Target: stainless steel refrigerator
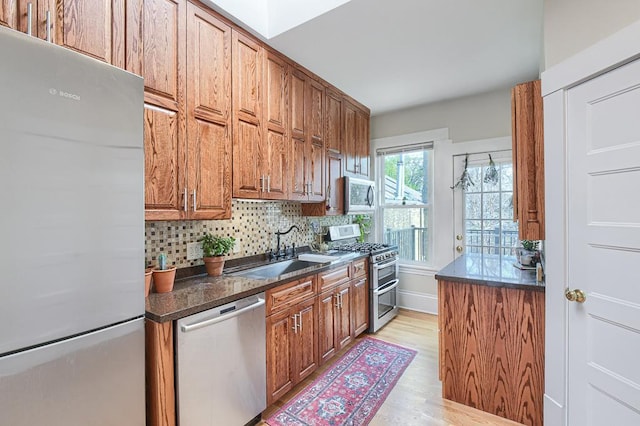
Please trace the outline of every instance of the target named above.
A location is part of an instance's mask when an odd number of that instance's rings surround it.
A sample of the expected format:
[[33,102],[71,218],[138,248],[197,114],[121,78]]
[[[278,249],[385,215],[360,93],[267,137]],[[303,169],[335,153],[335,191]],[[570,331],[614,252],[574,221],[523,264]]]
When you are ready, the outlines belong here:
[[29,425],[143,425],[145,421],[144,352],[144,215],[143,82],[141,78],[55,45],[0,27],[0,230],[0,424],[16,426]]

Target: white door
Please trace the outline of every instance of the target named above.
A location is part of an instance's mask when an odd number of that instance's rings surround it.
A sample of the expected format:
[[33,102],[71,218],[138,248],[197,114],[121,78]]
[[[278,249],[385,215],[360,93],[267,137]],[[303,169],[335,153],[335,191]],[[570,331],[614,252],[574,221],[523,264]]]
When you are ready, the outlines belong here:
[[[467,253],[476,253],[509,255],[514,244],[518,242],[518,226],[513,220],[513,181],[512,152],[510,149],[479,153],[454,155],[453,179],[454,193],[454,257]],[[464,185],[465,162],[469,185]],[[493,162],[493,171],[491,170],[489,154]]]
[[638,276],[640,263],[640,61],[635,61],[567,91],[568,150],[567,154],[568,222],[568,286],[570,290],[580,289],[586,296],[584,302],[568,302],[568,365],[567,412],[569,425],[640,425],[640,289]]

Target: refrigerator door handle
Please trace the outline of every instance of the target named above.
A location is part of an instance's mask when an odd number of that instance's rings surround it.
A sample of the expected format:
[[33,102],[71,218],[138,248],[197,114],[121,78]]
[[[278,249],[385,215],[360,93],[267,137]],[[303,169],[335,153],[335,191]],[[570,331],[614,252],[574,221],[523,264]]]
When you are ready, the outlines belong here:
[[51,36],[51,13],[48,9],[46,12],[46,39],[49,43],[52,41]]
[[32,6],[33,6],[31,2],[30,1],[27,5],[27,33],[30,37],[32,34]]

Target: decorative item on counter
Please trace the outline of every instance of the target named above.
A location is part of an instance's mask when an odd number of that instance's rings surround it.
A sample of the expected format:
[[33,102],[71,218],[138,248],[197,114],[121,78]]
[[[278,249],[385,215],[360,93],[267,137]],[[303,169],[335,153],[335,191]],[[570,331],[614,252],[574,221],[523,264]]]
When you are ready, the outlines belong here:
[[365,235],[368,235],[370,233],[370,229],[372,225],[372,218],[370,215],[360,214],[356,214],[353,219],[353,223],[359,224],[360,230],[360,235],[358,238],[358,242],[365,242]]
[[205,233],[203,237],[199,240],[202,244],[204,257],[203,258],[208,275],[213,276],[221,276],[225,260],[224,255],[228,254],[235,245],[235,237],[221,237],[212,235],[209,233]]
[[484,183],[490,185],[494,185],[498,184],[499,180],[499,174],[494,161],[489,153],[489,165],[485,171],[484,180],[483,178]]
[[523,267],[520,269],[535,269],[535,265],[540,261],[540,254],[538,250],[539,245],[539,241],[531,240],[520,240],[520,246],[516,248],[516,255],[518,263],[517,267]]
[[465,154],[464,167],[463,172],[458,180],[455,185],[450,188],[454,190],[457,189],[467,190],[475,184],[472,179],[468,171],[468,160],[469,154]]
[[153,278],[154,288],[155,292],[160,293],[164,293],[172,291],[174,283],[176,271],[176,267],[167,267],[167,258],[165,254],[161,253],[158,257],[158,267],[153,269]]

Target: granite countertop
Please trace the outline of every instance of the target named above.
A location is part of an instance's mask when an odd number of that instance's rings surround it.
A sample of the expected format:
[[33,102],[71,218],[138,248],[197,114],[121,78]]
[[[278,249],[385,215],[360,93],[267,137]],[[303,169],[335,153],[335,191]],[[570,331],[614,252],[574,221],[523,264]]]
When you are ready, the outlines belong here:
[[459,257],[441,270],[435,275],[435,279],[500,287],[504,287],[529,290],[544,291],[545,287],[544,282],[536,282],[536,270],[521,270],[514,266],[516,259],[514,256],[507,256],[480,254],[466,254]]
[[[203,274],[175,280],[173,291],[166,293],[150,293],[145,302],[146,318],[159,322],[172,321],[259,293],[289,281],[328,270],[367,256],[359,253],[352,253],[340,257],[339,260],[329,263],[322,263],[269,279],[256,279],[233,275],[225,270],[222,276],[214,277]],[[237,268],[232,268],[235,273]]]

